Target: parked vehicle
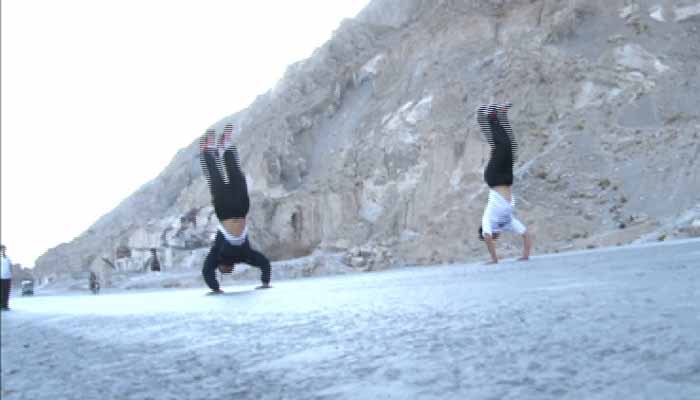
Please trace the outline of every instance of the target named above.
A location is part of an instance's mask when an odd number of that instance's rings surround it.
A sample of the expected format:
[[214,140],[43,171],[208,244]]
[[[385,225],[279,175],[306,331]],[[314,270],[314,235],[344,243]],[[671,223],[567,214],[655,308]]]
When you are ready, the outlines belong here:
[[34,293],[34,281],[32,280],[22,280],[21,283],[21,292],[22,296],[32,296]]

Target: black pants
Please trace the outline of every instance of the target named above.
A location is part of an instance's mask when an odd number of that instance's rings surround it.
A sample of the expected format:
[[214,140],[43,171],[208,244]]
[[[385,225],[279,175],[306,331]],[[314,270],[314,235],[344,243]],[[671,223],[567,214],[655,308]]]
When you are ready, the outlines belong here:
[[9,309],[9,300],[11,288],[11,279],[0,279],[1,284],[1,288],[0,292],[1,296],[0,302],[1,308],[5,309]]
[[271,268],[269,260],[261,253],[251,248],[248,239],[240,246],[234,246],[228,243],[221,232],[217,232],[214,244],[207,255],[202,272],[206,284],[213,290],[219,290],[219,284],[216,278],[216,270],[220,263],[220,254],[225,253],[227,256],[227,261],[233,264],[242,262],[261,269],[261,281],[265,285],[270,283]]
[[513,171],[517,147],[512,131],[505,115],[498,115],[494,112],[478,120],[491,148],[490,159],[484,172],[484,179],[489,187],[502,186],[512,186],[513,182]]
[[[201,162],[204,174],[207,181],[216,215],[220,221],[233,218],[245,218],[249,210],[249,199],[247,185],[244,174],[241,170],[239,156],[236,148],[232,146],[225,150],[222,161],[216,149],[204,149],[201,154]],[[208,136],[213,134],[209,131],[204,135]]]

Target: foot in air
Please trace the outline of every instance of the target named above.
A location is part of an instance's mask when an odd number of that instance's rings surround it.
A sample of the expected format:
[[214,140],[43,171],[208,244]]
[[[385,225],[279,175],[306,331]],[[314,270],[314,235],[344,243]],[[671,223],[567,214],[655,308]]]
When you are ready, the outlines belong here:
[[224,131],[218,139],[217,148],[221,154],[227,149],[233,145],[233,124],[228,124],[224,127]]

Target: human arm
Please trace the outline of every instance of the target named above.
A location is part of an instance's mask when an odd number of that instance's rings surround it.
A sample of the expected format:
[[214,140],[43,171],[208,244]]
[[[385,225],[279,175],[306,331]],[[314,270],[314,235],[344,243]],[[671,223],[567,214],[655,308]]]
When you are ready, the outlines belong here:
[[529,259],[530,254],[532,246],[532,239],[528,229],[519,219],[513,217],[510,225],[508,229],[521,236],[523,240],[523,252],[522,256],[517,260],[521,261],[525,261]]
[[498,263],[498,259],[495,248],[495,241],[492,235],[484,233],[484,241],[491,257],[491,261],[487,262],[487,264],[494,264]]
[[[222,263],[220,261],[220,249],[223,247],[225,240],[222,233],[218,230],[214,244],[206,256],[202,273],[205,283],[213,292],[217,293],[221,292],[220,286],[216,276],[216,271]],[[231,266],[234,263],[230,263]]]
[[531,237],[527,231],[522,235],[523,241],[523,254],[521,258],[519,258],[520,261],[524,261],[529,260],[532,245],[532,241]]
[[494,264],[498,262],[498,260],[495,249],[495,238],[492,229],[490,215],[491,217],[492,206],[490,200],[486,207],[482,216],[481,229],[481,234],[489,252],[491,256],[491,260],[488,264]]

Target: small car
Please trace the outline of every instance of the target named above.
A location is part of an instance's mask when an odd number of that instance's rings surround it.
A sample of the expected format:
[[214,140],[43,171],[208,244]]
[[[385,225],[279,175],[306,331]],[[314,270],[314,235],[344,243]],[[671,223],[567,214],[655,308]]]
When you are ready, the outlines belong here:
[[21,283],[21,292],[22,296],[32,296],[34,293],[34,281],[32,280],[22,280]]

